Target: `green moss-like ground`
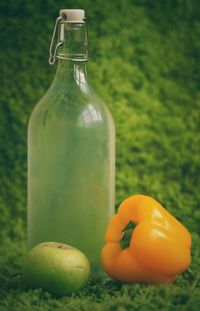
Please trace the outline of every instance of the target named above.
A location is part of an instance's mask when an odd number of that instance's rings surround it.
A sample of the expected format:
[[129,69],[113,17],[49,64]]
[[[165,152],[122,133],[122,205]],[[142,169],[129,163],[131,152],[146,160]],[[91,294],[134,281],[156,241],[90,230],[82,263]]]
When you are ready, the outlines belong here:
[[[131,310],[200,310],[199,271],[200,264],[199,257],[200,212],[199,208],[200,192],[198,187],[200,167],[199,153],[200,145],[200,95],[199,91],[200,73],[200,2],[193,0],[120,0],[112,1],[98,0],[70,1],[66,0],[4,1],[0,1],[0,65],[1,88],[0,97],[0,238],[0,310],[114,310],[118,311]],[[193,240],[193,260],[190,270],[179,277],[176,284],[165,286],[120,285],[108,279],[91,281],[83,291],[75,295],[56,300],[51,295],[40,290],[26,292],[21,283],[20,268],[25,251],[26,229],[26,134],[28,118],[36,102],[45,92],[52,80],[55,70],[47,65],[48,53],[53,24],[59,9],[65,7],[77,8],[82,7],[87,11],[91,59],[87,66],[93,84],[112,112],[116,123],[117,139],[116,207],[127,196],[136,193],[148,194],[156,198],[192,232]]]

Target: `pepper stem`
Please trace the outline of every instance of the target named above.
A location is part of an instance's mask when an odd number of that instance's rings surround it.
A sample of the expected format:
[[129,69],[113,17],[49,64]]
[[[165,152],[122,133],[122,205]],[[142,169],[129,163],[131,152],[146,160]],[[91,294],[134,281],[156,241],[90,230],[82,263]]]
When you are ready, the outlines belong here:
[[122,231],[122,236],[120,241],[120,245],[122,249],[128,248],[130,244],[131,239],[133,231],[136,226],[134,223],[135,222],[130,221],[129,222],[126,226]]

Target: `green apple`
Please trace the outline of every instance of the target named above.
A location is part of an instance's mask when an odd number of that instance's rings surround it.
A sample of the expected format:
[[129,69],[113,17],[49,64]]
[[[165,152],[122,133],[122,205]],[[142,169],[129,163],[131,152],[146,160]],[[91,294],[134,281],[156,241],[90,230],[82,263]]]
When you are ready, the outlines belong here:
[[80,289],[85,286],[89,278],[90,272],[90,265],[88,260],[86,256],[80,251],[75,248],[68,245],[62,243],[52,242],[44,242],[32,248],[32,249],[27,255],[25,259],[22,271],[22,275],[25,286],[29,288],[41,288],[52,293],[56,296],[63,296],[79,290]]

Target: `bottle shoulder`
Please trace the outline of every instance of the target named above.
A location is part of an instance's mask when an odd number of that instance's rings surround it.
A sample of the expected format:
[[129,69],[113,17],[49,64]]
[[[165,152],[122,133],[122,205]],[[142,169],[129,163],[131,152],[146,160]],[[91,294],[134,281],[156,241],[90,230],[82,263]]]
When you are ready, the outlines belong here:
[[90,86],[85,87],[85,89],[78,89],[69,86],[65,87],[60,85],[58,86],[51,85],[46,93],[37,104],[34,108],[31,115],[29,122],[29,128],[32,123],[46,123],[50,122],[61,123],[71,123],[75,126],[85,127],[100,126],[108,124],[110,129],[111,127],[114,131],[114,122],[111,114],[105,103],[101,99],[93,90]]

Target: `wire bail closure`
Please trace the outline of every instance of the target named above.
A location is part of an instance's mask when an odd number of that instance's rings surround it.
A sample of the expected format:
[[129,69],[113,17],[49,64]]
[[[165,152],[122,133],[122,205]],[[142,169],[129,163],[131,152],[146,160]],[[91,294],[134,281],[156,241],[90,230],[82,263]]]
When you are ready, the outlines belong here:
[[[58,50],[61,45],[63,45],[64,42],[62,41],[58,41],[53,50],[53,47],[57,30],[58,26],[58,24],[67,23],[72,24],[74,23],[85,24],[85,21],[81,21],[77,22],[73,21],[68,21],[61,16],[60,16],[58,17],[57,18],[54,27],[51,41],[50,45],[49,54],[49,60],[48,60],[50,65],[54,65],[57,59],[61,59],[79,61],[79,62],[83,61],[87,61],[88,59],[88,57],[83,59],[76,59],[68,58],[63,56],[59,56],[57,53]],[[87,32],[87,28],[86,26],[86,30]]]
[[58,48],[64,43],[62,42],[58,42],[55,47],[54,52],[53,51],[53,45],[55,38],[55,37],[57,30],[58,23],[63,19],[60,15],[56,20],[53,31],[50,47],[49,54],[49,63],[50,65],[54,65],[56,61],[56,55]]

